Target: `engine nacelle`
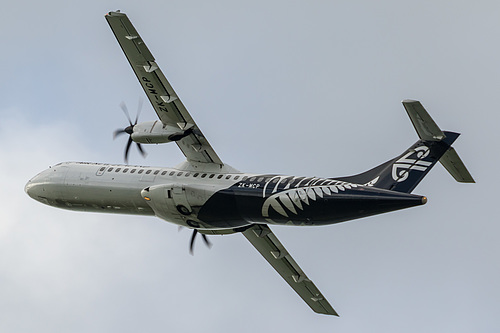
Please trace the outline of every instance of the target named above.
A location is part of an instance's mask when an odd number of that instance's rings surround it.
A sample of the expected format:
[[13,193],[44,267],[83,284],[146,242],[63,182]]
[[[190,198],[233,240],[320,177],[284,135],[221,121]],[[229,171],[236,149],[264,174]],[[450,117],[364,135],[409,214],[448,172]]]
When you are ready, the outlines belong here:
[[169,143],[167,142],[177,141],[190,134],[193,133],[193,125],[188,124],[182,129],[178,126],[174,126],[168,125],[164,127],[162,122],[157,120],[158,121],[152,121],[144,122],[136,124],[133,128],[133,132],[131,135],[132,140],[138,143],[148,144]]
[[153,210],[157,216],[163,219],[180,225],[197,228],[208,228],[211,226],[205,224],[197,218],[198,212],[201,207],[210,197],[216,190],[214,186],[179,184],[163,184],[149,187],[142,190],[141,195]]

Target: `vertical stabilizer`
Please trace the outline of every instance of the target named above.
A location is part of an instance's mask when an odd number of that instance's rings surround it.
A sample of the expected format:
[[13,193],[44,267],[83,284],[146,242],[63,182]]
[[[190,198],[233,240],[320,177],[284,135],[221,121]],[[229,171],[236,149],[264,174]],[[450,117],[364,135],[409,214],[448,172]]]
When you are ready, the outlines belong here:
[[414,189],[439,160],[449,173],[459,182],[473,183],[474,180],[456,152],[451,146],[460,134],[453,132],[442,131],[426,111],[420,102],[411,100],[403,100],[403,104],[420,139],[403,153],[397,157],[363,173],[353,176],[337,178],[335,179],[361,184],[369,184],[375,187],[409,193]]

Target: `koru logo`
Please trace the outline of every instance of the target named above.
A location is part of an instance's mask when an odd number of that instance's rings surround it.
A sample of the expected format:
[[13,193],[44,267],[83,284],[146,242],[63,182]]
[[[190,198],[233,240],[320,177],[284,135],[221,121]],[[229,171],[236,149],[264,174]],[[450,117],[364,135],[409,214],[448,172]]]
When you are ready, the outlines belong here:
[[410,170],[425,171],[431,166],[432,162],[422,161],[429,155],[430,151],[429,147],[425,146],[420,146],[408,152],[394,163],[392,169],[392,176],[394,180],[398,182],[402,182],[406,180],[409,176]]

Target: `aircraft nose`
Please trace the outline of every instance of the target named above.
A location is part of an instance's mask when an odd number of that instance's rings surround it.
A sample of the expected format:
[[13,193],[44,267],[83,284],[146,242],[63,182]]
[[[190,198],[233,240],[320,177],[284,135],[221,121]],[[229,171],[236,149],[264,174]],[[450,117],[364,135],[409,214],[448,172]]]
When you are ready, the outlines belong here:
[[38,201],[40,201],[49,196],[49,190],[51,189],[51,185],[53,181],[58,175],[54,174],[54,168],[50,168],[41,172],[28,181],[24,188],[26,193],[32,198]]
[[38,201],[40,196],[43,196],[44,188],[42,183],[40,180],[40,175],[37,175],[27,182],[24,189],[27,194],[32,198]]

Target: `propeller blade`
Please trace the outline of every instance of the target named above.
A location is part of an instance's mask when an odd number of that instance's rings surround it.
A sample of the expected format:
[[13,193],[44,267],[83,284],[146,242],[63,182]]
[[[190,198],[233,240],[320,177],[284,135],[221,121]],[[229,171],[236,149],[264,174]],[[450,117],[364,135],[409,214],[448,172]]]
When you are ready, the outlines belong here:
[[125,163],[128,164],[128,155],[130,147],[133,141],[131,137],[129,137],[126,147],[125,151],[124,160],[125,158]]
[[136,117],[134,125],[137,124],[139,116],[142,110],[143,103],[143,99],[144,98],[140,97],[138,103],[138,108],[136,113]]
[[143,157],[146,157],[147,153],[143,150],[141,144],[137,143],[136,144],[138,149]]
[[[131,120],[128,110],[128,109],[125,103],[122,101],[120,104],[120,108],[122,109],[126,116],[128,121],[130,122],[128,123],[132,126],[134,125]],[[137,124],[137,121],[136,122]]]
[[[190,244],[190,254],[193,255],[194,255],[194,245],[197,233],[198,233],[198,229],[194,229],[191,237]],[[212,243],[210,242],[205,234],[201,234],[202,238],[209,249],[210,248],[212,247]]]
[[[123,101],[120,103],[120,107],[126,116],[127,120],[128,120],[129,124],[125,129],[119,129],[114,132],[113,135],[114,138],[124,133],[130,134],[130,136],[126,145],[124,159],[128,165],[128,156],[131,145],[133,141],[131,135],[133,134],[135,125],[137,125],[140,113],[141,113],[143,104],[143,97],[139,97],[138,107],[134,123],[132,123],[128,109],[126,105]],[[139,151],[144,158],[147,154],[142,148],[140,144],[136,142]]]
[[194,229],[193,232],[190,242],[190,254],[193,255],[195,254],[193,252],[195,239],[198,232],[197,229]]
[[124,133],[125,133],[127,132],[123,129],[119,129],[115,131],[114,131],[113,135],[113,139],[114,139],[118,136]]
[[204,241],[208,248],[211,248],[212,247],[212,243],[210,242],[205,234],[201,234]]

